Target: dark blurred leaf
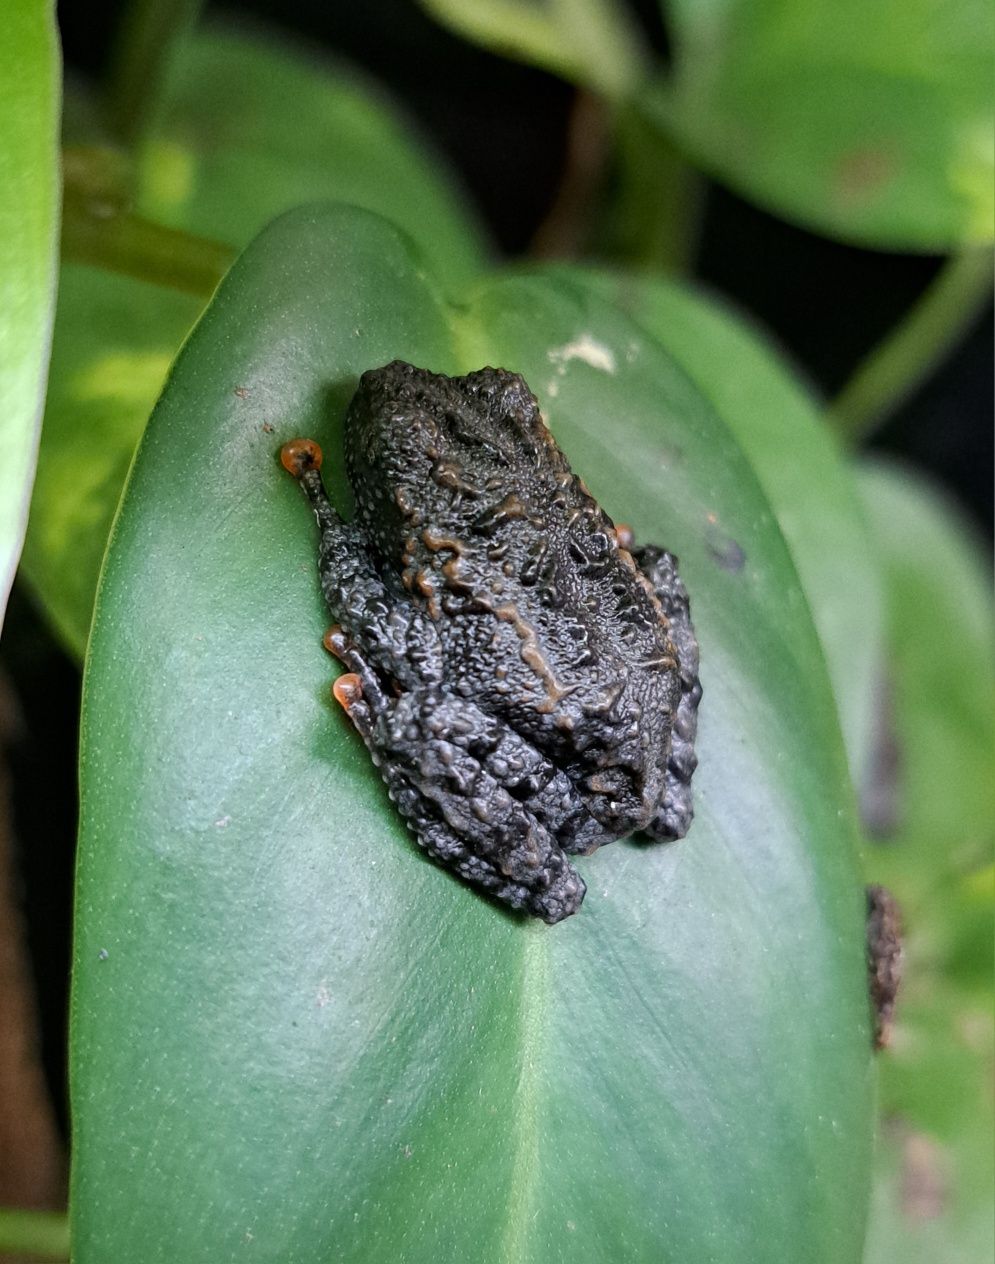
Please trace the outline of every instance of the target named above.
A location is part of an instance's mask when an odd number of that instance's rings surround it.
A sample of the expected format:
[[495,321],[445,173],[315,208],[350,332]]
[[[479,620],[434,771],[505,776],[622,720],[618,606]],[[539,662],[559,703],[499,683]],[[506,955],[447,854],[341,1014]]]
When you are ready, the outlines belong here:
[[52,4],[29,0],[11,0],[4,10],[0,55],[0,623],[21,547],[33,473],[38,431],[44,399],[54,303],[59,208],[58,125],[60,98],[60,57]]
[[[399,234],[375,216],[335,207],[287,216],[268,230],[238,262],[185,346],[141,446],[104,571],[86,679],[72,1061],[76,1260],[218,1261],[250,1249],[258,1261],[441,1260],[858,1261],[868,1180],[871,1077],[863,953],[863,899],[852,850],[854,822],[837,722],[818,642],[787,551],[759,488],[720,419],[664,349],[606,303],[568,283],[532,276],[484,281],[458,311],[441,307]],[[312,520],[275,454],[290,435],[314,433],[342,496],[340,414],[359,372],[396,356],[449,372],[495,361],[526,373],[566,451],[609,511],[680,552],[702,647],[703,704],[695,823],[687,840],[669,848],[620,842],[583,864],[591,888],[581,914],[554,929],[509,916],[423,859],[392,808],[361,745],[328,697]],[[712,547],[715,525],[750,561],[726,566]]]
[[767,208],[828,235],[883,248],[946,251],[964,243],[991,240],[993,231],[993,101],[991,86],[995,12],[985,0],[952,0],[940,6],[929,0],[794,0],[789,7],[776,0],[666,0],[664,7],[674,45],[673,71],[645,98],[645,105],[713,175]]

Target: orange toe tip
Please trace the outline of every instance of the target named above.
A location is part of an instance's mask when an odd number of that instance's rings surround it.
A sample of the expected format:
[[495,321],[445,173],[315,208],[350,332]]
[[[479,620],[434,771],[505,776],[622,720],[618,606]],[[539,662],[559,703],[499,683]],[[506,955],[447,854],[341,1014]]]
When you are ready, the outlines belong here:
[[322,643],[325,649],[337,657],[341,658],[346,648],[346,636],[341,626],[336,624],[329,627],[323,636]]
[[617,542],[620,548],[631,551],[634,543],[634,533],[632,529],[628,524],[622,523],[617,523],[615,529]]
[[311,439],[294,439],[283,445],[280,455],[281,462],[285,469],[296,478],[300,478],[308,469],[320,469],[322,462],[322,452],[320,446]]
[[362,699],[362,690],[360,677],[354,673],[346,673],[335,681],[332,688],[333,698],[347,711],[354,704]]

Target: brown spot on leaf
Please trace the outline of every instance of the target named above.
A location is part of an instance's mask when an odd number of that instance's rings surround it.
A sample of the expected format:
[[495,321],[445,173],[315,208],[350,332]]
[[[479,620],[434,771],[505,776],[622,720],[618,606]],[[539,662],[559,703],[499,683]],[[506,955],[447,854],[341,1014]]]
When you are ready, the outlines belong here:
[[877,196],[896,174],[897,164],[893,153],[882,147],[864,147],[852,151],[842,157],[837,166],[834,182],[837,202],[844,208],[851,210],[867,203]]
[[936,1219],[944,1212],[948,1198],[948,1184],[946,1170],[945,1152],[939,1144],[923,1133],[909,1132],[902,1141],[901,1196],[902,1213],[910,1220],[919,1223]]

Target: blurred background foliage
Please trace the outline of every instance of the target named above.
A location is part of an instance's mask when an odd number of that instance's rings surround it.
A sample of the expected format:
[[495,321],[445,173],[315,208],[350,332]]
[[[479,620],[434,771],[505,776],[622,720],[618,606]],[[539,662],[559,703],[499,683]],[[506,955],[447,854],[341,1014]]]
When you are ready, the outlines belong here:
[[[66,54],[61,262],[41,448],[20,572],[0,649],[9,788],[2,825],[11,941],[3,1004],[31,1032],[36,999],[45,1084],[23,1073],[24,1049],[0,1065],[6,1101],[35,1104],[27,1132],[6,1107],[0,1139],[15,1138],[35,1175],[27,1190],[0,1159],[0,1203],[57,1207],[62,1193],[65,974],[68,957],[78,679],[104,547],[135,446],[176,353],[234,255],[280,210],[326,198],[375,209],[412,235],[441,285],[454,293],[496,258],[609,264],[589,279],[644,325],[689,330],[683,366],[716,405],[743,445],[784,456],[757,467],[806,585],[831,672],[865,823],[866,876],[893,889],[905,912],[907,978],[891,1047],[880,1059],[880,1141],[866,1262],[991,1259],[993,1162],[993,635],[989,553],[991,531],[992,7],[982,1],[821,0],[632,0],[379,0],[358,7],[261,0],[200,10],[193,0],[64,3],[57,10]],[[27,184],[0,191],[0,295],[28,293],[33,315],[22,348],[13,341],[10,300],[0,304],[0,333],[28,369],[2,390],[16,405],[3,419],[5,504],[26,497],[52,299],[57,48],[44,4],[15,0],[0,99],[25,125],[0,132],[0,173],[28,172]],[[841,484],[872,544],[858,568],[839,569],[818,508],[792,481],[791,441],[849,471]],[[62,1251],[63,1223],[0,1211],[0,1247]],[[722,397],[695,348],[718,346],[742,368],[742,393],[725,373]],[[832,627],[848,591],[865,614],[858,628]],[[16,557],[17,514],[0,545]]]

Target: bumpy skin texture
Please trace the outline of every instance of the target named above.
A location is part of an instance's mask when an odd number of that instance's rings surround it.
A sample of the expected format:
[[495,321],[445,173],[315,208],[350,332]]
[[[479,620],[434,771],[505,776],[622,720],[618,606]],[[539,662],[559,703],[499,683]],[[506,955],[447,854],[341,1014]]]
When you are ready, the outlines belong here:
[[554,923],[579,909],[586,886],[567,858],[642,829],[658,839],[682,838],[691,822],[699,655],[689,615],[688,597],[669,552],[648,545],[631,553],[619,545],[615,527],[568,465],[539,414],[537,402],[520,376],[495,368],[451,379],[397,361],[363,375],[345,419],[346,468],[357,500],[354,520],[345,524],[327,500],[316,462],[321,454],[304,440],[286,446],[282,457],[313,505],[321,532],[319,569],[324,596],[336,622],[325,642],[355,675],[339,678],[337,693],[421,845],[460,876],[512,906]]

